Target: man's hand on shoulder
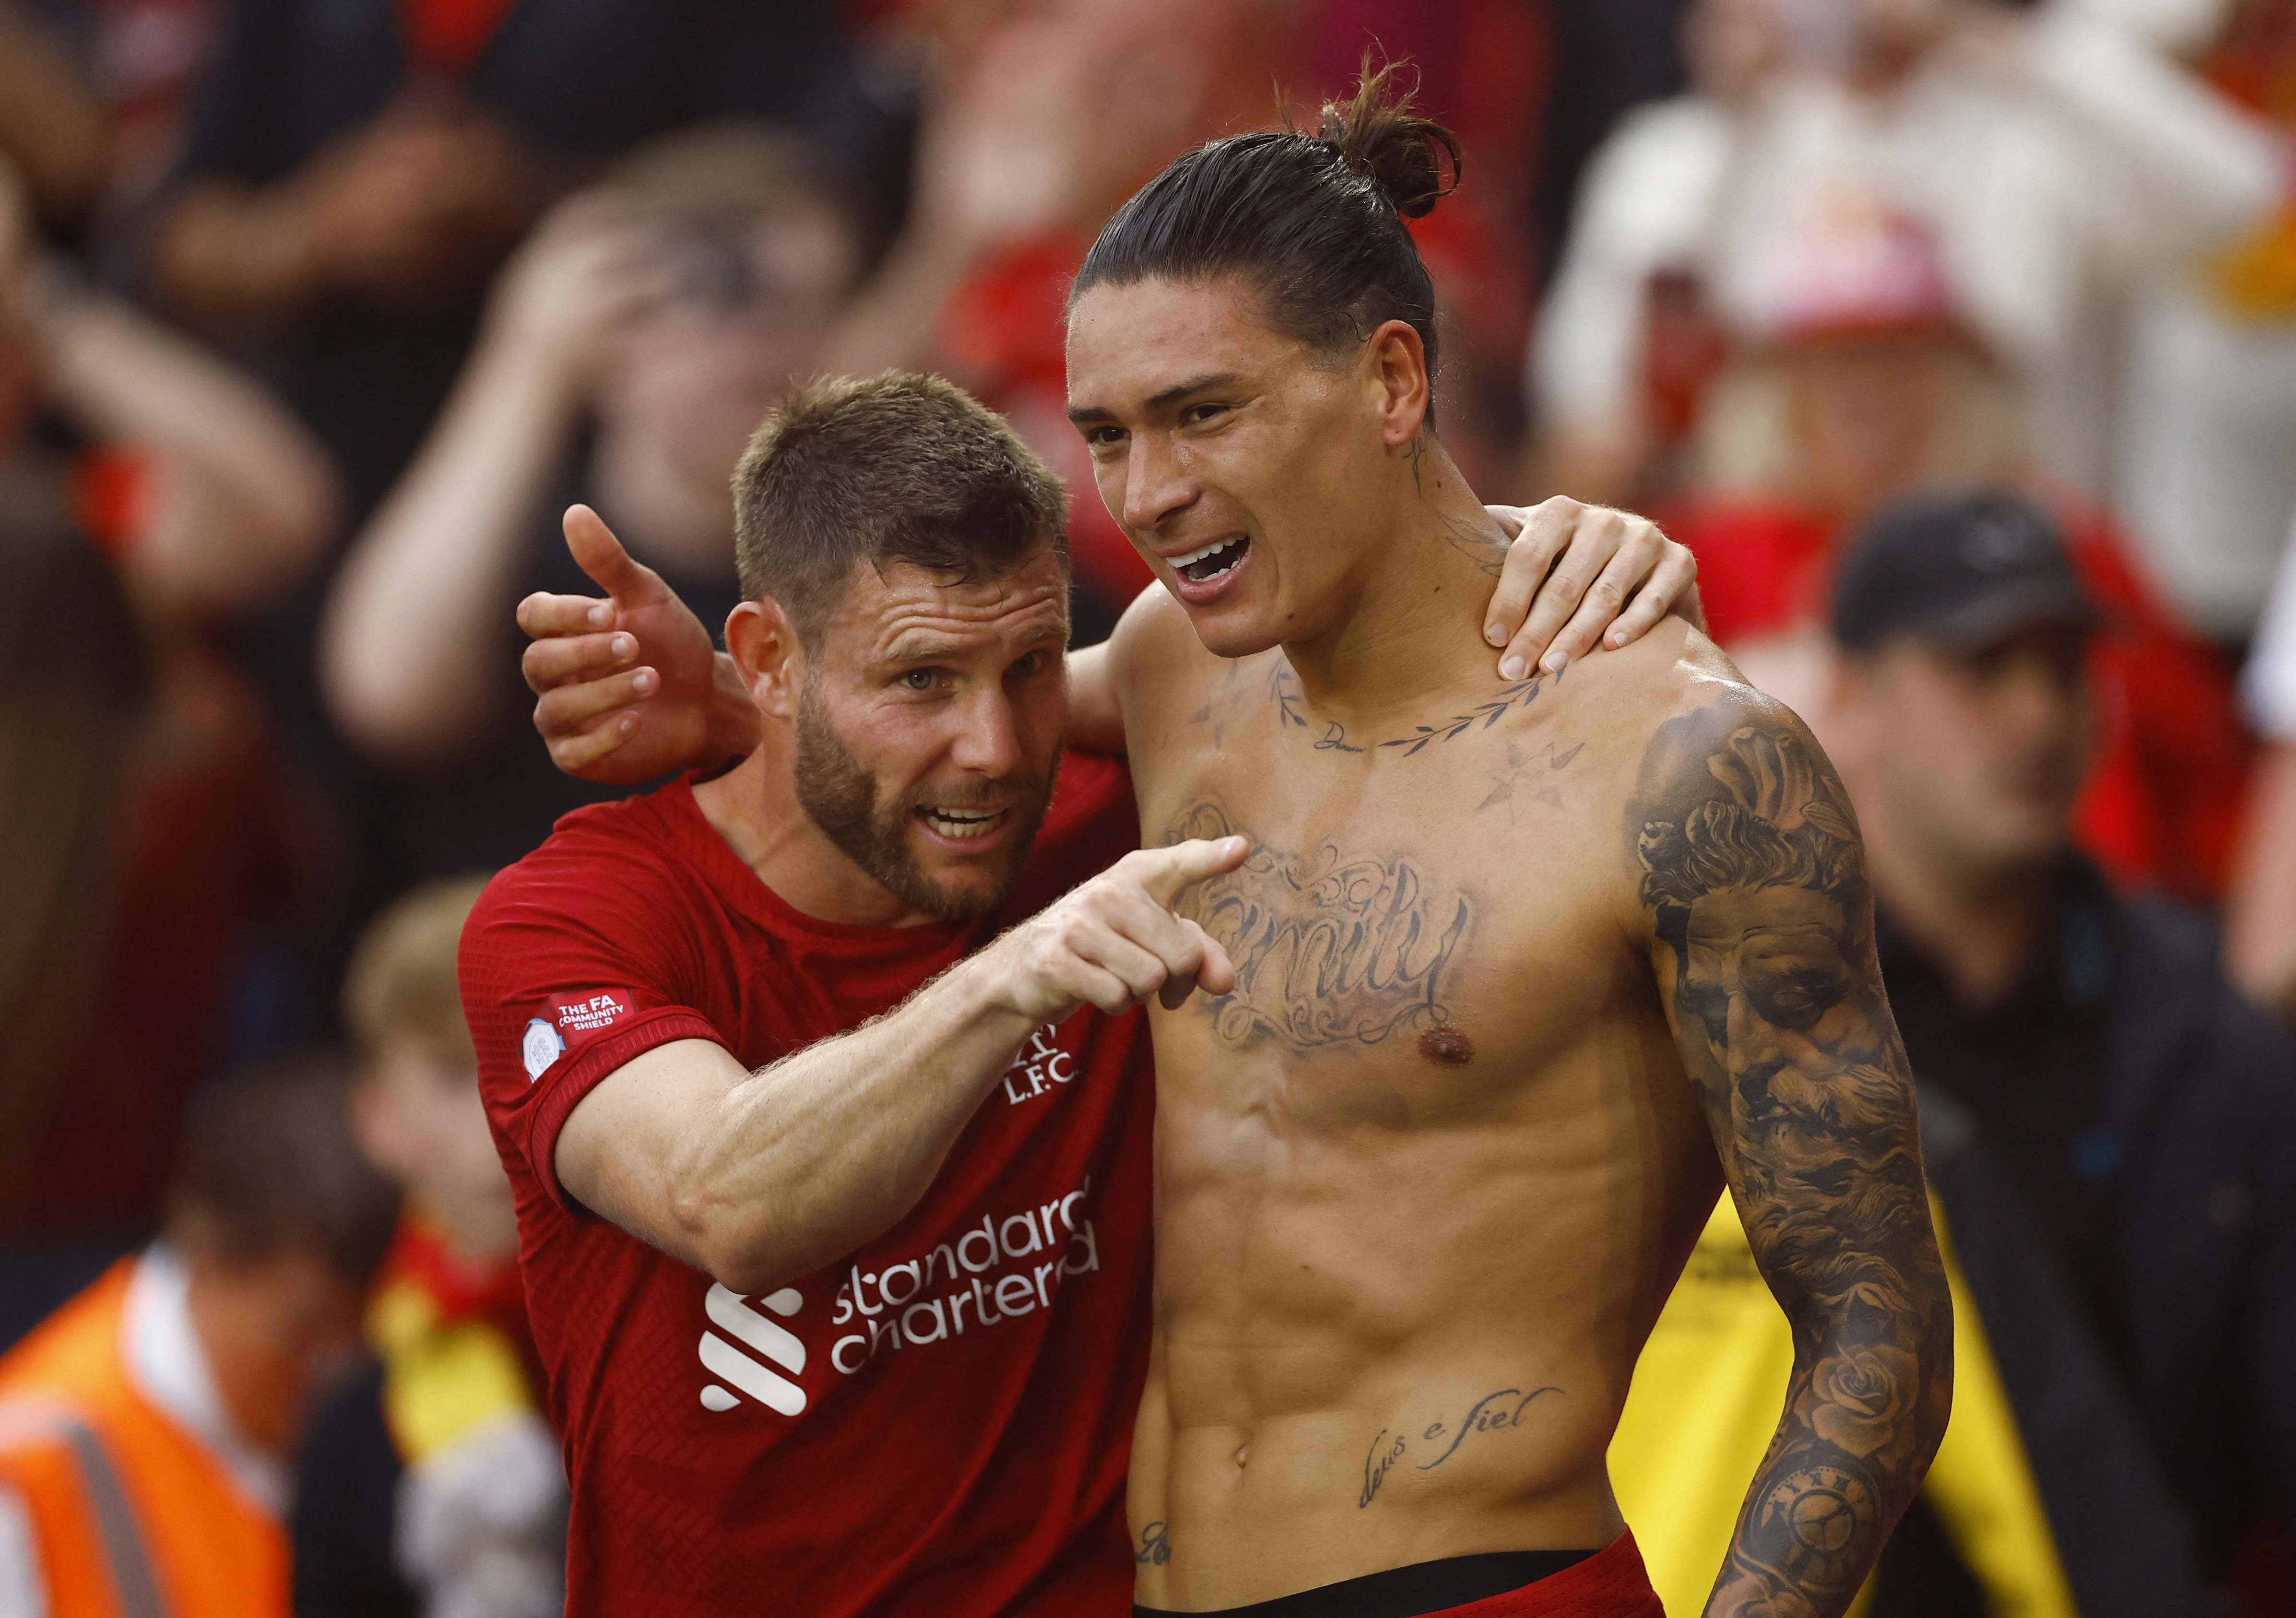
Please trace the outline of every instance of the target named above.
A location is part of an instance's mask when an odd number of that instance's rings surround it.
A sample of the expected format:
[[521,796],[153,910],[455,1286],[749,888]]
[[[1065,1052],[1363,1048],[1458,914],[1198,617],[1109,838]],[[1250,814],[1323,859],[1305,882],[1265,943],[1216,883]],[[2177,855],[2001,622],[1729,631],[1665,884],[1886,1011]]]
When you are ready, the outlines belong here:
[[1951,1304],[1930,1220],[1909,1071],[1881,984],[1861,842],[1847,793],[1819,746],[1791,711],[1741,686],[1700,682],[1701,705],[1660,725],[1644,758],[1629,819],[1634,865],[1659,988],[1759,1265],[1793,1324],[1798,1361],[1776,1439],[1754,1482],[1708,1613],[1839,1614],[1847,1608],[1925,1470],[1944,1429],[1951,1388]]
[[1644,516],[1557,496],[1532,507],[1493,506],[1486,508],[1513,540],[1501,565],[1498,584],[1486,610],[1485,639],[1500,650],[1499,678],[1511,682],[1524,678],[1534,666],[1556,673],[1601,644],[1614,650],[1641,638],[1673,611],[1702,629],[1694,555]]

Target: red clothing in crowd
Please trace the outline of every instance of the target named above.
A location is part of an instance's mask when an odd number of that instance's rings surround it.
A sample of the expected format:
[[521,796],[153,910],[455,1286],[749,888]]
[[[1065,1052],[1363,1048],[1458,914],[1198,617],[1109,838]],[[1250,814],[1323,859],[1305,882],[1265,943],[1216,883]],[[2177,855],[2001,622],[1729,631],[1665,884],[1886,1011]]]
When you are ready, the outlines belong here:
[[[567,816],[541,849],[495,879],[465,928],[461,973],[488,1113],[516,1190],[529,1310],[573,1485],[569,1614],[1119,1614],[1128,1609],[1131,1565],[1122,1506],[1129,1436],[1149,1343],[1151,1080],[1144,1018],[1085,1012],[1037,1031],[960,1138],[931,1190],[906,1219],[859,1250],[762,1298],[743,1298],[592,1215],[565,1196],[552,1170],[557,1131],[583,1094],[644,1051],[673,1039],[714,1039],[752,1069],[889,1009],[991,934],[993,924],[873,929],[818,922],[782,903],[718,836],[685,784]],[[1006,921],[1039,908],[1138,843],[1129,780],[1120,762],[1071,753]]]
[[[2103,513],[2056,502],[2069,550],[2092,596],[2110,620],[2094,654],[2105,726],[2099,758],[2076,811],[2076,834],[2082,847],[2126,885],[2158,885],[2195,902],[2209,902],[2221,891],[2237,823],[2249,756],[2228,675],[2214,652],[2179,632],[2128,559],[2126,547]],[[1833,525],[1783,505],[1716,503],[1671,514],[1667,530],[1697,554],[1701,595],[1713,637],[1726,650],[1825,616],[1836,544]]]

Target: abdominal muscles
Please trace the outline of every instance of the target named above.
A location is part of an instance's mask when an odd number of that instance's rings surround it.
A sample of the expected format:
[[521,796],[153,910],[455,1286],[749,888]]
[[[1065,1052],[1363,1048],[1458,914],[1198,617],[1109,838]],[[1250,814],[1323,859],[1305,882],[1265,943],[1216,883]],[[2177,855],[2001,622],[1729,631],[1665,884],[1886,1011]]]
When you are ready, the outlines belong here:
[[1628,1099],[1613,1052],[1593,1105],[1547,1084],[1434,1122],[1405,1095],[1384,1121],[1374,1107],[1336,1127],[1267,1103],[1270,1093],[1306,1080],[1325,1096],[1350,1088],[1345,1060],[1308,1073],[1270,1058],[1229,1058],[1210,1073],[1162,1077],[1166,1097],[1159,1128],[1159,1349],[1135,1449],[1132,1508],[1136,1547],[1156,1541],[1140,1565],[1140,1598],[1149,1606],[1209,1607],[1245,1604],[1390,1566],[1496,1549],[1598,1548],[1620,1532],[1603,1460],[1641,1341],[1706,1209],[1676,1205],[1681,1187],[1715,1184],[1693,1161],[1699,1144]]

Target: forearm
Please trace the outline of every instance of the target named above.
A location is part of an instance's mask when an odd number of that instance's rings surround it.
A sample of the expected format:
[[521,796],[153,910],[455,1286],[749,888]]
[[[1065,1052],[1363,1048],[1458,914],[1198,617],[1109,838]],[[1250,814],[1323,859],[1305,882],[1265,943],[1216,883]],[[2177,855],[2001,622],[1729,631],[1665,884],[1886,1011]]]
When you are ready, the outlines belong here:
[[2159,260],[2205,251],[2259,220],[2278,199],[2285,185],[2285,160],[2272,133],[2196,76],[2120,27],[2076,9],[2060,7],[2034,20],[2021,51],[2012,53],[2013,74],[2063,118],[2082,144],[2106,156],[2111,173],[2129,191],[2136,236],[2149,257]]
[[1745,1500],[1720,1577],[1705,1609],[1708,1618],[1829,1618],[1847,1611],[1866,1581],[1889,1534],[1914,1498],[1942,1435],[1950,1402],[1950,1356],[1939,1351],[1929,1322],[1855,1310],[1835,1318],[1799,1359],[1780,1425]]
[[494,712],[479,694],[492,689],[502,622],[515,587],[517,566],[567,441],[574,407],[570,390],[507,352],[480,350],[414,463],[350,549],[330,607],[321,664],[331,707],[346,731],[365,751],[397,760],[433,761],[453,756],[483,735]]
[[183,315],[231,330],[277,330],[291,322],[321,287],[320,257],[306,209],[289,186],[259,192],[226,181],[212,180],[195,184],[179,197],[155,231],[150,268],[163,296]]
[[870,281],[849,301],[825,346],[818,367],[830,374],[865,376],[890,368],[937,368],[936,329],[945,308],[977,263],[980,251],[960,233],[924,222],[914,227],[896,242]]
[[340,493],[327,453],[278,400],[227,363],[115,299],[81,288],[58,266],[45,264],[29,276],[23,300],[51,398],[80,431],[96,440],[129,446],[155,458],[154,474],[127,561],[139,589],[165,607],[200,613],[242,608],[293,583],[316,560],[337,518]]
[[1031,1031],[1030,1023],[996,994],[992,972],[977,957],[951,970],[898,1010],[851,1033],[811,1046],[736,1084],[676,1154],[668,1171],[670,1212],[687,1246],[707,1270],[735,1291],[752,1294],[808,1271],[883,1232],[915,1206],[935,1178],[947,1152]]

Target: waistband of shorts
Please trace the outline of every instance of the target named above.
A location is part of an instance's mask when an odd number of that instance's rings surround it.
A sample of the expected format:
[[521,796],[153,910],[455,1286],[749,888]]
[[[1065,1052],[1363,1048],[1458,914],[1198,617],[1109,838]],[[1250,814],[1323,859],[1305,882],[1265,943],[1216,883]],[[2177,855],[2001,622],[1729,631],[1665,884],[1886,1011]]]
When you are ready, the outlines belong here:
[[[1600,1551],[1507,1553],[1452,1558],[1385,1571],[1253,1605],[1195,1614],[1190,1618],[1664,1618],[1630,1531]],[[1460,1577],[1500,1570],[1514,1563],[1534,1575],[1523,1584],[1460,1604],[1454,1596],[1437,1592]],[[1539,1577],[1530,1558],[1572,1558],[1565,1565]],[[1135,1606],[1135,1618],[1176,1618],[1165,1610]],[[1428,1598],[1453,1605],[1426,1606]]]

